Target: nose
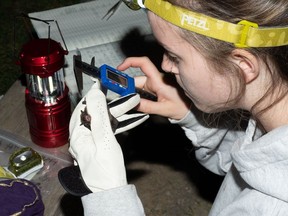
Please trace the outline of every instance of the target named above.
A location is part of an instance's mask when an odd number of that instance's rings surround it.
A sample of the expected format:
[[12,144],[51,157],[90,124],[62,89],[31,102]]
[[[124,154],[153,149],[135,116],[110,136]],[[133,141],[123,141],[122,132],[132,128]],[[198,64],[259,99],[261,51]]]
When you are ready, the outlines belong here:
[[172,71],[172,67],[173,69],[174,62],[172,61],[171,60],[167,55],[167,54],[164,53],[161,66],[162,70],[168,73],[171,73]]

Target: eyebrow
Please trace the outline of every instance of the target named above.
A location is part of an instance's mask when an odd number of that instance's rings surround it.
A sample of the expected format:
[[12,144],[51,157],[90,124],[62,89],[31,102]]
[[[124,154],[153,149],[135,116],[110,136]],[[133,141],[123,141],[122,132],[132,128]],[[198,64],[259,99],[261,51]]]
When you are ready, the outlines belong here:
[[173,51],[172,50],[172,49],[167,46],[166,46],[162,44],[161,45],[165,50],[166,52],[175,56],[180,56]]
[[154,36],[158,44],[166,50],[164,51],[166,51],[176,56],[179,56],[174,52],[170,50],[172,49],[168,46],[164,44],[160,41]]
[[168,46],[164,44],[157,39],[156,40],[161,47],[162,47],[167,51],[171,50]]

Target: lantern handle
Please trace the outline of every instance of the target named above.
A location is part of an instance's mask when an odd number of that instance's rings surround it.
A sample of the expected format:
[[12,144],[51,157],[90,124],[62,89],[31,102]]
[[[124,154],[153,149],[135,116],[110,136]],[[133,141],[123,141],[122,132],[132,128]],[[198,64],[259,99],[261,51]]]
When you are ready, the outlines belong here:
[[[50,31],[51,25],[50,27],[50,22],[55,22],[56,25],[58,30],[63,43],[65,48],[64,53],[66,56],[68,53],[68,49],[65,42],[64,38],[58,23],[57,20],[43,20],[38,18],[32,17],[29,16],[23,13],[22,12],[19,16],[24,18],[28,18],[28,19],[42,22],[48,25],[48,39],[50,39]],[[15,51],[15,46],[14,49]],[[15,34],[15,32],[13,33]],[[15,35],[13,36],[15,37]]]

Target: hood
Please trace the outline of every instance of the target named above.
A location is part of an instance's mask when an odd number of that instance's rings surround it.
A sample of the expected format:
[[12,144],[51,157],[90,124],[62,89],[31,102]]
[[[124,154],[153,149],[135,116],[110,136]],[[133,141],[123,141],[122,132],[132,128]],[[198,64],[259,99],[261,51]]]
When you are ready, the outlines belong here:
[[280,127],[254,140],[253,139],[257,130],[255,126],[255,122],[250,122],[246,131],[247,136],[247,140],[232,153],[233,161],[236,168],[244,180],[248,184],[253,188],[261,192],[287,202],[288,200],[288,129],[288,125],[286,126]]

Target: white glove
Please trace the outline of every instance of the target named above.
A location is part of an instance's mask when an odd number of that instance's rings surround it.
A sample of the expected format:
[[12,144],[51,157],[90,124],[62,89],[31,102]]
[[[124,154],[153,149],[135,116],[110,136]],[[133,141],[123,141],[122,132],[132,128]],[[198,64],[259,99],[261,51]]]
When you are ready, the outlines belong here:
[[[140,101],[139,95],[134,94],[119,98],[111,102],[108,108],[104,93],[100,90],[99,83],[95,83],[84,98],[79,102],[72,115],[70,122],[70,144],[69,151],[79,166],[83,179],[88,188],[93,192],[109,189],[125,185],[127,184],[125,167],[121,148],[116,139],[114,134],[120,133],[136,126],[148,119],[149,115],[141,113],[127,115],[125,113],[135,107]],[[110,120],[111,120],[113,127],[112,131]],[[84,124],[82,119],[86,119]],[[89,121],[90,123],[90,130],[89,127]]]

